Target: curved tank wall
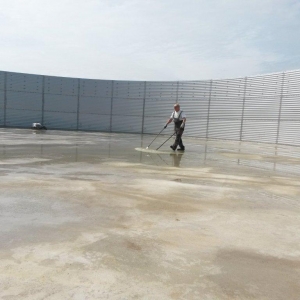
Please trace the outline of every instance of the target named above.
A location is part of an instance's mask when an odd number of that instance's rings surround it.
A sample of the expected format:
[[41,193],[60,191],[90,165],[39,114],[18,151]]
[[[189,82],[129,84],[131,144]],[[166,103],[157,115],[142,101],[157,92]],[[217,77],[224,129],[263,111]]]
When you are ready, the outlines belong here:
[[174,103],[179,102],[188,116],[185,136],[208,138],[263,142],[294,145],[300,145],[300,70],[240,78],[219,80],[163,82],[141,81],[94,80],[37,75],[8,72],[0,72],[0,127],[30,127],[32,122],[41,122],[50,129],[77,130],[86,130],[133,133],[147,133],[156,134],[161,130],[172,111]]

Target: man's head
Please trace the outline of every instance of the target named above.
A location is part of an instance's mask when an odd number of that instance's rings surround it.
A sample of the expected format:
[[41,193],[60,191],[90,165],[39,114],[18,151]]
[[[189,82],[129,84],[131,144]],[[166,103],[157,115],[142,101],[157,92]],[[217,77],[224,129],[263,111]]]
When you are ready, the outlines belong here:
[[177,113],[180,109],[180,106],[177,102],[174,106],[174,109]]

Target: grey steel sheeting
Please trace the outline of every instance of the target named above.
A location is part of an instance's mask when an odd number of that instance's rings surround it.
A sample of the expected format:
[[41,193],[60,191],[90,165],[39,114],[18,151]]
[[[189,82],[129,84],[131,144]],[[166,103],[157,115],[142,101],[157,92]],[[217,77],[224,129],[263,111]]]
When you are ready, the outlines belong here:
[[41,75],[21,74],[19,73],[7,72],[7,91],[19,91],[35,93],[42,93],[42,85],[43,79]]
[[4,90],[5,88],[5,72],[1,71],[0,72],[0,90]]
[[4,106],[4,90],[0,90],[0,126],[3,126],[4,124],[4,111],[5,113]]
[[42,111],[42,94],[38,93],[19,92],[13,91],[7,91],[6,95],[7,99],[7,108],[10,109],[34,110]]
[[78,79],[74,78],[57,77],[53,76],[45,76],[45,88],[44,90],[45,94],[49,94],[66,95],[74,96],[78,95]]
[[94,97],[82,96],[79,99],[80,104],[79,107],[79,113],[82,114],[91,114],[110,115],[111,113],[111,98],[98,97]]
[[112,131],[115,132],[135,133],[140,133],[142,130],[142,117],[136,116],[118,116],[113,115],[112,118]]
[[80,96],[88,97],[105,98],[110,98],[112,95],[112,81],[110,80],[98,80],[84,79],[80,79]]
[[33,122],[41,122],[42,116],[42,112],[36,110],[36,111],[21,109],[11,109],[7,108],[6,113],[6,126],[17,127],[21,127],[30,128]]
[[46,94],[45,93],[44,100],[45,102],[44,107],[45,111],[60,112],[77,112],[77,96],[68,95]]
[[242,140],[245,141],[251,141],[255,142],[256,141],[270,143],[274,143],[276,142],[277,134],[277,126],[278,122],[276,120],[274,121],[266,121],[262,119],[261,120],[255,119],[257,120],[249,120],[245,119],[243,125]]
[[75,130],[77,127],[77,113],[71,113],[52,111],[54,112],[49,111],[45,111],[44,114],[44,124],[48,127],[46,128],[60,129]]
[[144,96],[144,82],[142,81],[136,81],[138,82],[132,81],[114,81],[113,90],[113,96],[119,98],[143,98]]
[[300,146],[300,119],[296,120],[290,121],[281,121],[280,124],[278,142],[280,144],[285,144],[296,145]]
[[115,120],[118,122],[122,122],[122,116],[138,116],[142,117],[143,115],[143,99],[135,98],[125,98],[127,99],[115,97],[113,99],[112,115],[114,116],[116,115],[120,117]]
[[79,120],[78,129],[81,130],[86,130],[105,131],[110,131],[110,115],[91,114],[81,113],[79,116]]
[[[45,76],[7,72],[0,72],[0,125],[9,126],[28,126],[42,114],[42,120],[49,128],[109,131],[157,134],[162,128],[172,112],[174,103],[178,102],[187,115],[187,125],[184,135],[189,136],[275,143],[299,145],[300,99],[300,70],[231,79],[196,81],[172,81],[168,82],[148,81],[122,81],[67,78],[52,76]],[[164,133],[171,133],[170,125]],[[37,116],[33,111],[38,110]]]

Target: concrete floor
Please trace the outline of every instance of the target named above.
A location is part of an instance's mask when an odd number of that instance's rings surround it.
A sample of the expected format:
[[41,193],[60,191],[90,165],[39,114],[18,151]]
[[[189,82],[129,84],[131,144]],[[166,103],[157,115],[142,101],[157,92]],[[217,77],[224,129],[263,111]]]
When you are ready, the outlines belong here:
[[[134,148],[146,148],[155,136],[143,135],[49,131],[43,133],[17,129],[0,129],[0,299],[124,299],[300,299],[300,148],[251,143],[184,138],[187,151],[183,154],[172,153],[167,142],[158,153],[138,151]],[[157,139],[150,148],[154,149],[164,142],[166,135]]]

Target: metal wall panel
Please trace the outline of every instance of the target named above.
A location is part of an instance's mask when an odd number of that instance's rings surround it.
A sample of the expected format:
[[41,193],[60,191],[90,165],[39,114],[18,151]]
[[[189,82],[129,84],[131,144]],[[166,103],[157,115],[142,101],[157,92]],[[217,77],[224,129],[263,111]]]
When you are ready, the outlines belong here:
[[232,120],[222,119],[210,119],[209,122],[208,134],[208,138],[222,139],[237,140],[239,139],[240,135],[241,122],[239,120],[235,120],[231,119]]
[[[287,95],[282,97],[281,116],[281,120],[290,120],[294,119],[296,121],[300,119],[300,94],[294,94],[290,95]],[[299,85],[300,87],[300,82]]]
[[280,96],[282,88],[283,73],[275,73],[277,74],[263,75],[252,77],[247,77],[247,81],[246,96],[248,98],[256,98],[265,97],[263,98],[271,97],[271,98],[275,97],[275,98]]
[[122,116],[120,119],[120,116],[112,116],[112,131],[115,132],[137,133],[140,133],[142,130],[142,117],[134,116]]
[[[186,99],[182,98],[179,102],[181,108],[185,113],[188,119],[194,118],[198,119],[201,118],[207,118],[208,114],[209,102],[209,96],[206,96],[202,98],[196,98]],[[171,106],[170,104],[169,111],[169,116],[173,110],[173,105]]]
[[72,113],[56,112],[45,111],[44,114],[44,125],[49,129],[65,129],[76,130],[77,126],[77,115],[76,113]]
[[244,115],[244,119],[259,119],[263,120],[267,119],[278,120],[280,103],[280,96],[266,97],[261,96],[263,97],[257,98],[251,98],[251,99],[246,97],[245,102]]
[[46,94],[44,96],[44,102],[45,100],[44,107],[45,111],[66,112],[77,112],[78,98],[77,96],[64,95]]
[[0,90],[4,90],[5,86],[5,72],[1,71],[0,72]]
[[204,98],[209,96],[210,94],[210,85],[211,81],[186,81],[182,82],[178,82],[178,95],[177,100],[181,103],[182,98],[183,99]]
[[212,119],[228,119],[239,120],[242,118],[243,100],[242,98],[219,98],[213,97],[215,98],[211,98],[210,105],[209,118]]
[[151,81],[146,83],[146,98],[156,98],[160,99],[161,98],[165,98],[172,99],[172,103],[176,103],[178,99],[178,86],[177,82],[157,82]]
[[42,93],[42,87],[43,77],[40,75],[36,75],[26,74],[7,72],[7,90],[10,91],[20,91],[34,93]]
[[125,98],[127,99],[120,98],[115,98],[114,96],[113,101],[113,106],[112,113],[113,115],[117,115],[121,117],[124,116],[138,116],[142,117],[143,115],[143,99],[133,98]]
[[42,94],[38,93],[17,92],[13,91],[7,91],[6,95],[7,99],[7,109],[11,109],[35,110],[40,111],[42,110]]
[[[163,117],[159,116],[159,117],[152,116],[150,117],[145,117],[144,120],[144,125],[143,132],[147,134],[158,134],[163,128],[169,116]],[[173,127],[171,123],[163,133],[165,134],[169,134],[170,130],[170,127],[173,131]]]
[[81,96],[80,99],[79,110],[80,114],[93,114],[110,115],[111,113],[111,98],[106,98],[100,97],[102,98],[96,97],[91,97]]
[[3,126],[4,124],[4,90],[0,90],[0,126]]
[[299,96],[300,94],[300,70],[295,70],[297,71],[292,71],[284,72],[284,77],[283,92],[283,96],[295,95]]
[[110,131],[110,115],[106,115],[90,114],[81,113],[79,116],[79,124],[78,129],[81,130],[91,130],[106,131]]
[[165,119],[166,122],[168,118],[169,118],[174,110],[174,107],[173,109],[175,103],[173,99],[150,98],[149,98],[145,98],[145,116],[148,117],[155,117],[159,116]]
[[276,143],[277,134],[278,122],[276,121],[251,120],[250,120],[244,120],[243,126],[242,139],[244,141],[262,142],[271,143]]
[[142,81],[114,81],[113,88],[113,95],[114,97],[123,98],[143,98],[144,96],[144,82]]
[[238,79],[218,80],[214,80],[212,81],[211,92],[211,98],[223,98],[227,99],[234,98],[243,98],[244,91],[245,87],[245,78],[236,78]]
[[187,115],[187,119],[184,134],[184,136],[197,137],[201,138],[205,138],[206,137],[207,127],[207,119],[205,118],[197,118],[195,117],[189,118],[189,115]]
[[56,77],[52,76],[45,76],[45,85],[44,90],[45,94],[49,94],[68,95],[74,95],[72,96],[78,95],[78,89],[79,79],[73,78]]
[[[240,140],[249,141],[300,145],[298,139],[300,116],[300,70],[225,80],[218,80],[170,82],[118,81],[81,79],[34,75],[9,72],[0,72],[0,123],[4,124],[5,115],[7,119],[6,126],[30,126],[32,122],[41,122],[40,117],[44,115],[44,124],[49,128],[74,129],[93,130],[140,133],[140,132],[157,134],[161,130],[173,111],[173,105],[178,101],[187,115],[187,124],[184,136],[190,136]],[[171,133],[173,125],[169,125],[165,133]],[[5,92],[5,73],[7,76]],[[38,113],[32,112],[37,109]]]
[[108,98],[112,97],[112,87],[113,81],[109,80],[96,80],[84,79],[80,79],[80,95],[86,97]]
[[23,127],[30,128],[33,122],[41,122],[42,118],[42,112],[40,111],[35,111],[20,109],[21,110],[15,109],[7,109],[6,112],[6,126],[19,127]]
[[287,144],[300,146],[300,120],[294,120],[292,121],[281,121],[280,123],[279,132],[278,143],[281,144]]

